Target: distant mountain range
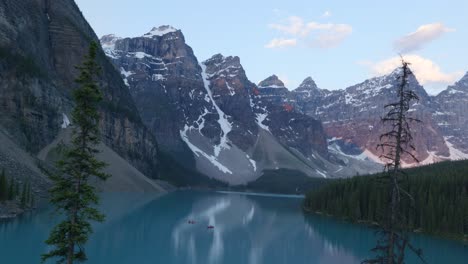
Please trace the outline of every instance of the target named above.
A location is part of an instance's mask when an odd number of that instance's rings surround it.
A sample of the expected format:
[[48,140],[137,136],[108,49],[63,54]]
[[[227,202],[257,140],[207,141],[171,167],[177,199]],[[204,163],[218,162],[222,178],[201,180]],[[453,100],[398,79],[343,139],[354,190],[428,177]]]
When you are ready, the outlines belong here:
[[[139,37],[123,39],[110,34],[100,39],[103,49],[98,56],[98,62],[102,69],[99,81],[105,99],[100,106],[102,140],[100,158],[109,164],[108,171],[114,175],[102,188],[106,190],[129,191],[163,191],[172,187],[156,180],[163,176],[167,180],[182,175],[177,181],[181,185],[188,184],[190,178],[200,177],[210,182],[222,182],[234,185],[268,181],[268,173],[286,171],[286,175],[274,173],[275,184],[297,172],[296,182],[305,176],[324,178],[345,177],[379,171],[382,167],[377,158],[375,147],[382,129],[379,121],[383,111],[383,105],[393,98],[397,72],[384,76],[371,79],[343,90],[330,91],[319,88],[309,76],[297,89],[290,91],[274,74],[257,85],[249,80],[238,57],[218,54],[203,62],[198,61],[191,47],[187,45],[181,31],[169,26],[160,26]],[[0,3],[0,167],[19,181],[30,181],[34,191],[41,192],[46,190],[50,184],[47,175],[60,155],[64,144],[70,140],[70,113],[74,104],[71,96],[77,71],[75,66],[81,63],[90,42],[99,40],[73,0],[51,1],[23,1],[7,0]],[[468,108],[468,75],[436,96],[429,96],[413,77],[409,83],[421,97],[420,102],[412,106],[412,113],[424,121],[423,126],[415,128],[417,156],[426,163],[447,159],[468,158]],[[415,165],[406,159],[407,166]]]
[[[186,166],[191,166],[208,176],[233,184],[243,184],[259,177],[264,170],[279,169],[294,169],[314,177],[339,177],[371,172],[382,169],[376,148],[381,133],[385,130],[380,121],[386,103],[395,100],[398,69],[388,75],[370,79],[346,89],[330,91],[318,88],[312,77],[307,77],[299,87],[290,92],[276,75],[272,75],[257,85],[249,81],[238,57],[225,56],[218,54],[200,64],[192,49],[186,44],[182,32],[170,26],[161,26],[140,37],[124,38],[108,35],[101,38],[102,48],[120,72],[131,93],[144,122],[156,136],[159,145]],[[436,97],[429,96],[413,75],[408,84],[420,97],[420,101],[414,104],[410,110],[415,116],[423,121],[423,125],[414,124],[415,141],[417,150],[414,154],[425,164],[442,160],[468,158],[468,149],[465,143],[467,120],[466,103],[468,99],[467,76]],[[407,167],[415,165],[413,161],[405,159]]]

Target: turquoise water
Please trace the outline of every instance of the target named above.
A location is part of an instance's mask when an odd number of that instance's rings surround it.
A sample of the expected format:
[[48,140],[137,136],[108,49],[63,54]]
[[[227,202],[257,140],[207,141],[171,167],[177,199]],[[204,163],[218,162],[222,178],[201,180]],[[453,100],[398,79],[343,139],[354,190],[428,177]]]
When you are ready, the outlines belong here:
[[[340,222],[328,218],[303,214],[300,208],[302,200],[298,197],[277,197],[228,193],[184,191],[179,191],[160,197],[138,194],[106,194],[101,205],[107,216],[107,222],[95,225],[95,232],[86,248],[90,264],[150,264],[162,263],[166,264],[189,263],[207,264],[212,263],[252,264],[259,263],[291,263],[295,264],[310,263],[357,263],[369,256],[369,250],[374,242],[374,231],[366,227]],[[39,256],[48,249],[43,242],[55,220],[50,210],[43,210],[35,214],[11,221],[0,223],[0,263],[5,264],[23,263],[28,264],[39,263]],[[423,249],[428,263],[444,263],[449,264],[468,263],[468,248],[457,242],[420,236],[415,236],[412,243]],[[418,263],[411,255],[407,263]],[[195,220],[196,224],[189,224],[187,220]],[[207,225],[213,225],[214,229],[207,229]]]

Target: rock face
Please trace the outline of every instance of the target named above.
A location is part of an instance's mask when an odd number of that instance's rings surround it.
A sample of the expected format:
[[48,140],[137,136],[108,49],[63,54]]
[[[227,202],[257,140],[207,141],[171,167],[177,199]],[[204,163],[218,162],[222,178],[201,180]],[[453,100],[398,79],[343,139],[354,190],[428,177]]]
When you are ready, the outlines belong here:
[[244,71],[240,63],[239,57],[224,57],[220,53],[202,63],[204,64],[207,79],[210,83],[210,89],[214,100],[219,109],[224,112],[226,116],[230,117],[231,129],[228,135],[231,142],[244,151],[248,151],[255,143],[258,133],[259,128],[256,123],[254,114],[250,104],[250,93],[256,86],[248,80]]
[[468,72],[457,82],[433,98],[437,109],[431,114],[436,121],[446,141],[446,143],[449,148],[449,158],[453,159],[468,158]]
[[[20,147],[35,155],[55,138],[61,128],[69,125],[69,114],[73,106],[71,92],[76,86],[74,80],[77,75],[76,65],[81,63],[83,56],[87,53],[90,41],[98,41],[97,37],[82,15],[73,0],[54,1],[46,0],[27,0],[23,1],[5,0],[0,3],[0,128]],[[103,142],[148,176],[157,177],[157,151],[155,139],[144,126],[127,88],[118,73],[101,50],[98,55],[98,62],[102,69],[99,81],[104,95],[104,101],[99,108],[102,117],[101,128]]]
[[187,166],[192,166],[207,176],[232,184],[242,184],[257,179],[265,169],[289,168],[299,170],[310,176],[336,176],[329,171],[342,166],[329,161],[326,137],[320,122],[295,110],[292,105],[283,103],[289,93],[282,82],[275,76],[270,77],[258,86],[249,81],[238,57],[226,56],[218,54],[203,62],[199,63],[191,48],[186,44],[181,31],[169,26],[154,27],[149,33],[137,38],[120,38],[113,35],[107,35],[100,39],[103,48],[123,77],[136,104],[143,121],[156,136],[160,146],[183,164]]
[[[161,148],[179,153],[186,151],[184,144],[177,136],[181,128],[178,124],[196,122],[202,113],[196,111],[202,111],[206,108],[208,112],[206,119],[214,119],[215,110],[208,97],[201,75],[201,68],[191,48],[185,44],[184,37],[181,32],[168,26],[163,26],[158,28],[154,28],[148,33],[140,37],[120,39],[113,36],[105,36],[101,41],[105,52],[118,67],[141,115],[143,121],[159,139]],[[220,127],[208,125],[200,128],[204,134],[215,141],[220,132]],[[189,86],[192,89],[181,89]]]
[[[398,76],[402,69],[397,69],[391,74],[370,79],[345,89],[330,91],[322,89],[318,89],[311,79],[306,79],[300,87],[293,91],[291,97],[294,104],[304,113],[322,121],[328,136],[358,147],[366,156],[377,161],[380,154],[376,147],[380,141],[379,135],[388,130],[388,127],[383,127],[380,119],[385,113],[384,106],[396,100],[396,88],[399,83]],[[416,150],[414,153],[422,165],[464,155],[457,152],[459,150],[464,150],[461,134],[466,134],[462,127],[466,128],[465,114],[466,106],[466,99],[462,96],[456,98],[452,97],[459,91],[463,91],[464,83],[463,79],[436,97],[430,97],[412,74],[408,82],[409,87],[419,95],[420,101],[411,105],[410,116],[420,119],[423,123],[413,123],[413,133]],[[413,166],[418,164],[406,156],[404,166]],[[451,109],[452,103],[456,104],[454,113]],[[445,139],[451,139],[452,143],[447,143]],[[456,145],[457,149],[452,148]]]
[[296,110],[289,97],[289,90],[285,87],[283,83],[276,75],[272,75],[263,81],[259,83],[257,91],[253,96],[259,118],[264,120],[260,123],[265,126],[269,131],[278,138],[282,144],[298,150],[308,156],[312,155],[315,152],[324,157],[328,156],[326,137],[321,122],[307,116]]
[[262,100],[271,104],[275,104],[280,105],[284,104],[287,97],[289,93],[288,89],[284,85],[284,84],[276,75],[272,75],[259,83],[258,86],[258,92]]

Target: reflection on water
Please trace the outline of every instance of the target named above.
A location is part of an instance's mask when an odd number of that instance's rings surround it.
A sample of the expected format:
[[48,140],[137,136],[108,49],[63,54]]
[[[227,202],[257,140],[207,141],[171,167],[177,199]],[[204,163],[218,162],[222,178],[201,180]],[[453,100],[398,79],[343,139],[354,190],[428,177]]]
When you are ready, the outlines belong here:
[[[320,231],[316,230],[314,224],[300,212],[300,200],[277,197],[249,196],[238,194],[214,194],[194,201],[192,208],[178,223],[172,233],[173,246],[177,256],[189,256],[190,263],[223,263],[230,258],[228,249],[237,253],[237,262],[254,264],[265,263],[360,263],[359,259],[354,256],[352,252],[323,236]],[[206,225],[216,226],[210,233],[213,239],[206,241]],[[187,224],[190,220],[195,220],[197,224]],[[208,242],[209,246],[204,245]]]
[[[357,263],[369,256],[369,250],[375,241],[373,231],[365,227],[334,221],[328,218],[305,215],[300,211],[301,199],[282,197],[248,196],[240,194],[205,192],[186,192],[174,193],[160,197],[132,194],[106,195],[102,206],[107,215],[107,222],[95,226],[95,233],[86,248],[91,264],[104,263],[122,264],[133,263],[193,263],[197,264],[214,263],[254,263]],[[39,255],[47,249],[42,243],[53,224],[49,211],[42,211],[41,213],[6,223],[0,224],[0,255],[10,263],[39,263]],[[425,249],[429,263],[443,263],[457,263],[466,263],[468,256],[468,250],[458,243],[419,236],[414,238],[415,245]],[[413,258],[408,263],[417,263]]]

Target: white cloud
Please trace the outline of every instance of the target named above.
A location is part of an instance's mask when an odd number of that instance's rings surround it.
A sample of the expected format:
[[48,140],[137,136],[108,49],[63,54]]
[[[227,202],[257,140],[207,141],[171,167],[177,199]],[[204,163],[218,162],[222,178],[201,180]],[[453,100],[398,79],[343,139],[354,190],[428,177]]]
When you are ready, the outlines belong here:
[[348,25],[344,24],[337,24],[330,27],[330,31],[319,34],[314,40],[313,39],[312,46],[316,46],[322,48],[330,48],[335,47],[342,43],[352,32],[352,27]]
[[322,18],[326,18],[331,16],[332,15],[330,11],[328,11],[328,10],[324,12],[321,16]]
[[421,49],[424,45],[440,37],[445,33],[454,31],[456,30],[446,27],[441,23],[431,23],[433,24],[428,24],[420,26],[416,31],[406,35],[395,41],[394,46],[395,49],[401,52],[409,52]]
[[296,16],[292,16],[288,18],[288,22],[290,22],[286,25],[280,24],[270,24],[269,27],[276,30],[280,31],[280,32],[296,36],[303,36],[308,34],[306,30],[305,25],[302,18]]
[[361,66],[367,66],[369,67],[373,65],[373,62],[370,60],[360,60],[356,61],[356,65],[357,64]]
[[[429,94],[436,94],[447,87],[445,86],[452,84],[456,81],[463,75],[463,71],[458,71],[450,73],[443,72],[439,65],[429,59],[416,55],[405,55],[404,59],[410,63],[411,63],[410,67],[420,84],[425,86],[426,89]],[[401,59],[398,55],[394,57],[375,63],[367,61],[361,61],[369,67],[373,75],[378,76],[388,74],[401,65]]]
[[274,38],[276,39],[272,39],[269,43],[264,46],[267,48],[280,48],[296,46],[297,44],[297,40],[295,39],[290,39],[278,38]]
[[292,16],[287,19],[287,23],[283,24],[270,24],[269,27],[287,35],[291,35],[307,42],[313,47],[326,48],[331,48],[336,46],[343,42],[352,32],[352,27],[347,24],[319,23],[315,22],[305,23],[302,17]]

